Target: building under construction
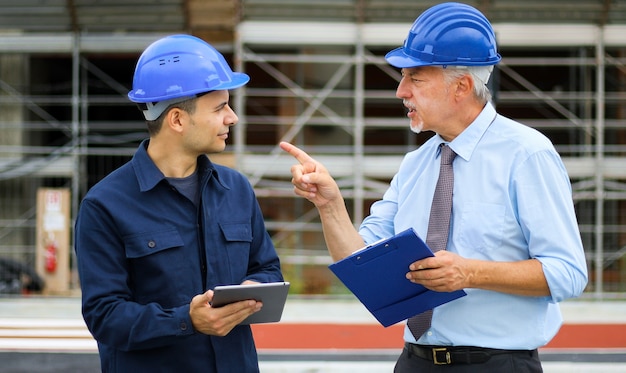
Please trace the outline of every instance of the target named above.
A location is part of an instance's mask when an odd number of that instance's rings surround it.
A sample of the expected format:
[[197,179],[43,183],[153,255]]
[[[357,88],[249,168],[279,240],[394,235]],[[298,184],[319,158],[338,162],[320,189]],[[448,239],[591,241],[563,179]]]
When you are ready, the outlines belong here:
[[[166,34],[189,33],[207,40],[226,55],[235,69],[251,75],[249,85],[232,93],[232,103],[240,119],[225,153],[210,157],[215,162],[229,165],[246,174],[256,191],[269,230],[283,262],[286,276],[301,293],[330,293],[343,291],[326,267],[330,263],[315,207],[292,193],[289,169],[295,160],[278,149],[279,140],[294,142],[326,165],[338,181],[356,225],[368,214],[369,205],[381,197],[405,153],[421,145],[432,133],[412,134],[395,90],[401,74],[385,62],[383,54],[401,45],[415,17],[438,1],[416,0],[123,0],[25,0],[0,2],[0,258],[35,276],[47,277],[46,248],[52,238],[41,234],[42,226],[64,225],[52,217],[43,219],[37,196],[42,190],[67,191],[68,238],[60,249],[59,265],[67,268],[67,291],[80,289],[73,272],[71,229],[81,198],[90,187],[114,169],[128,161],[147,132],[141,113],[127,98],[137,57],[147,45]],[[478,0],[465,2],[481,10],[492,21],[503,58],[490,82],[498,112],[546,133],[562,156],[572,182],[573,196],[590,272],[587,295],[601,298],[618,297],[626,292],[626,0]],[[12,292],[10,275],[0,273],[5,292]]]

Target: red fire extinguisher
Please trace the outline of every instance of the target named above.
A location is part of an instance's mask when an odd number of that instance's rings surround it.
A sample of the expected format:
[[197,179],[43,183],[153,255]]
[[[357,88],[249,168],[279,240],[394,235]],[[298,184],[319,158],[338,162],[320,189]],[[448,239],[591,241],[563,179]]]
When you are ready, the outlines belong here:
[[45,270],[49,273],[54,273],[57,268],[57,248],[55,240],[49,240],[45,246]]

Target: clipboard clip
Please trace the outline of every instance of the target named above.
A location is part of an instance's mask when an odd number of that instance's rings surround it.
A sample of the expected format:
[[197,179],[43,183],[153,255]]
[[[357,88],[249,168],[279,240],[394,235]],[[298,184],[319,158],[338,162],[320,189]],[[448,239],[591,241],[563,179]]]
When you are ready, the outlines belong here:
[[[357,265],[364,264],[370,261],[379,257],[388,254],[392,250],[397,249],[397,244],[393,243],[388,240],[383,240],[383,241],[369,245],[360,251],[357,251],[351,259]],[[373,250],[377,247],[382,245],[384,248],[384,250]]]

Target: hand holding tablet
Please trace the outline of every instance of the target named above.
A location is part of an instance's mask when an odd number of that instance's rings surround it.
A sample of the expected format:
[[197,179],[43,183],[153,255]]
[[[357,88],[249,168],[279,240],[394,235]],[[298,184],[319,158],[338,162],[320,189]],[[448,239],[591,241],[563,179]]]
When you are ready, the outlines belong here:
[[261,310],[251,315],[240,324],[243,325],[257,323],[267,323],[280,321],[290,286],[290,282],[277,282],[275,283],[263,283],[243,285],[233,285],[217,286],[213,289],[214,293],[211,303],[211,307],[220,307],[234,302],[251,299],[263,302],[263,306]]

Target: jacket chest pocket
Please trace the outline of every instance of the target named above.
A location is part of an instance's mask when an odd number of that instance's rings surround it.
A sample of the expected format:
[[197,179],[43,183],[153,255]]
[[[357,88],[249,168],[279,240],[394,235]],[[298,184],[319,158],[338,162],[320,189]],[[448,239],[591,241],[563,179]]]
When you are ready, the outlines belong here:
[[136,259],[156,254],[172,248],[181,247],[185,245],[177,229],[172,228],[137,234],[125,238],[125,243],[126,257],[130,259]]
[[225,241],[225,247],[234,281],[238,281],[242,278],[246,276],[248,268],[252,241],[253,241],[251,226],[247,223],[220,223],[220,228]]
[[[184,242],[178,231],[170,227],[163,229],[140,233],[125,237],[125,251],[129,266],[129,279],[135,301],[142,304],[157,302],[165,306],[173,306],[181,303],[184,299],[184,290],[188,285],[190,268],[190,255],[186,254]],[[197,253],[194,257],[197,263]]]

